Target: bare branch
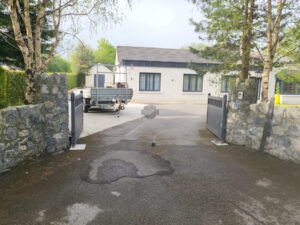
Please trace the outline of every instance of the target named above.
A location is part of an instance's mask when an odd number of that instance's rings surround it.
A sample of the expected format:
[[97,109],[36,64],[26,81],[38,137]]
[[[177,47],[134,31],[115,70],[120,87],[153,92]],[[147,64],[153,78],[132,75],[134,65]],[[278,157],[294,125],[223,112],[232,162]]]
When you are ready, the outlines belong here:
[[0,31],[0,36],[4,39],[6,43],[15,49],[18,49],[16,50],[20,51],[20,49],[11,43],[9,42],[11,41],[7,40],[7,37],[12,40],[15,40],[13,36],[12,38],[9,34],[8,36],[7,34]]
[[288,56],[293,53],[298,49],[298,47],[294,47],[293,49],[282,55],[275,60],[274,63],[279,62],[279,60],[287,56]]
[[265,60],[259,48],[255,42],[253,42],[254,45],[259,54],[262,61],[264,62]]

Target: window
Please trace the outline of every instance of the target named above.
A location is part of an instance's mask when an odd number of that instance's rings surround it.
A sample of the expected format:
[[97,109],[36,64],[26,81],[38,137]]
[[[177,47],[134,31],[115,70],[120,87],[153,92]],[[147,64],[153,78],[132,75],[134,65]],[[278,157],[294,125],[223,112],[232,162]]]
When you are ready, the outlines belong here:
[[287,95],[300,95],[300,82],[297,82],[289,83],[279,80],[277,80],[275,88],[275,94],[276,92],[276,87],[278,82],[280,86],[280,94]]
[[183,91],[186,92],[202,92],[203,84],[203,77],[199,75],[191,74],[184,74],[183,83]]
[[140,73],[140,83],[139,90],[142,91],[160,91],[161,75],[162,74],[156,73]]
[[221,91],[222,93],[226,93],[230,91],[232,83],[236,78],[232,76],[222,76],[221,81]]

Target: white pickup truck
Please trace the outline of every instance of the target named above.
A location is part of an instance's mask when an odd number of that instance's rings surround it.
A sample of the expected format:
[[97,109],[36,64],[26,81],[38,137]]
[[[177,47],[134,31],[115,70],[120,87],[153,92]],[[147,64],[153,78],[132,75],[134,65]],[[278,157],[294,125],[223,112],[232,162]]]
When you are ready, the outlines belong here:
[[133,89],[127,88],[92,88],[87,92],[85,91],[83,96],[84,98],[84,112],[88,113],[90,109],[102,109],[118,111],[126,109],[125,108],[125,104],[127,104],[131,99],[133,95]]

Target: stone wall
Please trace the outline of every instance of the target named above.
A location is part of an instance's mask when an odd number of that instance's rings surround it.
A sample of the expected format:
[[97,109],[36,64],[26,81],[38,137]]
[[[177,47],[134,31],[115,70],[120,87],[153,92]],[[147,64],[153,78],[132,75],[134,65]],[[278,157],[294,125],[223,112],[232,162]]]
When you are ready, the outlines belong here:
[[68,116],[68,104],[67,85],[66,76],[54,74],[50,76],[44,74],[40,76],[36,76],[37,86],[36,105],[27,105],[14,107],[10,107],[0,110],[0,172],[16,165],[27,158],[42,154],[59,152],[68,149],[69,143]]
[[[264,151],[272,155],[282,159],[300,163],[300,108],[294,107],[282,108],[275,105],[271,124],[270,135],[267,139]],[[242,107],[238,107],[236,102],[229,102],[229,110],[227,120],[227,127],[226,142],[241,145],[257,150],[260,149],[259,148],[265,125],[267,112],[270,104],[264,103],[245,105]]]

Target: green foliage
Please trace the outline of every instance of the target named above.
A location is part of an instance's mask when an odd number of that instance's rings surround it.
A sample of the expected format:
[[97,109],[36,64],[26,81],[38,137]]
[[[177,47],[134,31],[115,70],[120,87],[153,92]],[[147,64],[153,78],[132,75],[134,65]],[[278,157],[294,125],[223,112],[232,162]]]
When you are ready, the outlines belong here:
[[[291,26],[284,30],[284,34],[280,42],[279,43],[277,52],[278,52],[279,57],[284,57],[285,59],[285,63],[292,64],[300,64],[300,21],[298,21],[298,22],[291,25]],[[280,64],[275,66],[281,66],[281,62]]]
[[86,74],[82,72],[80,72],[76,75],[77,77],[77,87],[83,87],[85,84],[85,76]]
[[276,92],[275,90],[276,94],[280,94],[280,84],[278,82],[276,85]]
[[[247,27],[247,21],[249,23],[249,17],[246,21],[245,12],[245,8],[247,1],[249,10],[251,6],[251,1],[237,0],[188,0],[199,8],[204,18],[199,21],[190,20],[195,27],[195,31],[200,34],[200,39],[208,40],[215,42],[214,46],[205,48],[201,50],[197,49],[193,51],[204,58],[217,59],[221,64],[213,70],[222,72],[233,71],[240,71],[241,75],[245,75],[246,68],[250,65],[249,70],[262,70],[264,61],[266,61],[267,33],[267,12],[266,1],[259,0],[255,0],[254,5],[254,11],[253,26]],[[298,12],[300,8],[300,1],[286,0],[280,24],[278,44],[278,48],[274,48],[276,54],[271,66],[282,66],[285,64],[295,64],[300,62],[300,15]],[[272,19],[274,20],[276,13],[275,1],[272,1]],[[251,27],[253,33],[249,36],[245,31]],[[273,20],[272,29],[274,31],[275,22]],[[294,77],[292,79],[288,78],[288,80],[295,80]]]
[[[23,105],[24,104],[25,94],[26,89],[25,72],[23,71],[8,71],[0,67],[0,109],[9,106]],[[66,72],[66,76],[68,85],[68,90],[72,89],[76,87],[82,87],[84,84],[84,79],[77,74],[67,73]]]
[[198,22],[191,20],[192,24],[195,25],[195,31],[200,34],[200,38],[215,41],[219,44],[220,43],[234,43],[238,45],[240,44],[242,33],[240,32],[242,28],[243,16],[243,10],[244,0],[230,0],[232,1],[224,0],[190,0],[200,8],[205,18]]
[[71,71],[71,63],[65,59],[59,56],[55,56],[48,65],[45,70],[47,72],[61,72],[70,73]]
[[25,72],[23,71],[7,71],[7,101],[9,106],[21,105],[24,103],[26,87],[25,76]]
[[95,52],[95,61],[96,63],[109,64],[113,64],[115,63],[116,49],[113,45],[109,43],[109,41],[103,38],[102,39],[98,41],[98,47],[96,51]]
[[289,83],[300,82],[300,71],[298,70],[290,70],[284,69],[277,73],[277,77],[278,79],[283,81],[287,83]]
[[0,67],[0,84],[1,82],[0,91],[0,108],[3,108],[9,106],[21,105],[24,103],[26,87],[25,76],[25,72],[21,71],[8,71]]
[[87,74],[89,70],[92,66],[94,63],[94,54],[93,49],[87,46],[82,46],[84,45],[80,44],[76,46],[70,54],[71,58],[71,64],[72,72],[77,74],[79,73],[83,73]]
[[66,74],[66,75],[68,87],[68,90],[70,90],[76,87],[77,87],[77,74],[69,73]]
[[7,94],[6,96],[7,90],[7,74],[6,70],[1,67],[0,68],[0,109],[6,107],[7,105]]
[[[5,5],[5,1],[0,1],[0,21],[1,27],[0,44],[1,48],[0,55],[0,61],[7,65],[13,66],[24,69],[24,62],[23,57],[20,51],[14,38],[14,34],[9,13]],[[50,50],[50,45],[49,41],[55,36],[53,31],[53,27],[49,25],[48,17],[45,17],[45,22],[42,28],[42,33],[41,37],[42,41],[41,48],[43,54],[48,54]],[[33,6],[30,10],[30,17],[32,25],[36,24],[36,19],[37,9],[35,0],[30,0],[30,4]],[[19,19],[20,27],[24,40],[27,37],[24,23],[22,19]],[[20,1],[20,5],[23,10],[23,1]],[[33,34],[34,37],[34,31]]]

